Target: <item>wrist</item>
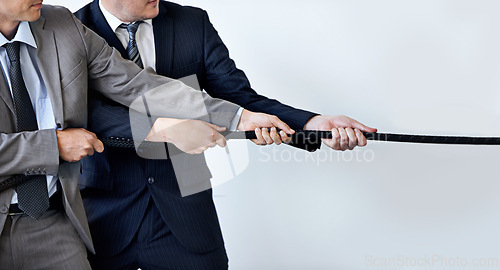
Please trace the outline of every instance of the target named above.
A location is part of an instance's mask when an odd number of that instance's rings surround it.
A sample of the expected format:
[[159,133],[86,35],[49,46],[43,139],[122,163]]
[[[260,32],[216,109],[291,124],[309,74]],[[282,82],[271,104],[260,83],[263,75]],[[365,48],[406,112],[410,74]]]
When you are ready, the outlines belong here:
[[303,130],[314,130],[318,129],[318,125],[321,121],[322,115],[318,115],[314,116],[307,121],[303,128]]
[[243,109],[241,113],[241,118],[240,116],[239,122],[237,126],[237,129],[240,130],[245,130],[245,123],[247,123],[250,112],[249,110]]
[[173,126],[181,124],[184,120],[180,119],[166,118],[157,118],[146,138],[146,141],[151,141],[155,142],[156,141],[168,142],[173,143],[175,139],[175,132],[173,132]]

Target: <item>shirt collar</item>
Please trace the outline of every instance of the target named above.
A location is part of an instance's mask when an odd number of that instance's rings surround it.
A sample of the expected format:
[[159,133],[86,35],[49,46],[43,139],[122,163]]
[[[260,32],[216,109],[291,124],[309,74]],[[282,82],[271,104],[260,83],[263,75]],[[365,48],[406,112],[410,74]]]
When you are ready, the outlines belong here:
[[31,31],[30,25],[27,21],[23,21],[19,24],[17,32],[14,38],[10,41],[6,38],[5,38],[3,34],[0,33],[0,46],[16,41],[27,44],[34,48],[37,48],[36,42]]
[[[116,32],[120,25],[124,23],[131,23],[129,22],[124,22],[119,19],[112,14],[103,7],[102,2],[103,1],[99,0],[99,7],[101,11],[112,30]],[[148,20],[143,20],[143,22],[148,23],[146,24],[152,25],[152,19],[146,19]]]

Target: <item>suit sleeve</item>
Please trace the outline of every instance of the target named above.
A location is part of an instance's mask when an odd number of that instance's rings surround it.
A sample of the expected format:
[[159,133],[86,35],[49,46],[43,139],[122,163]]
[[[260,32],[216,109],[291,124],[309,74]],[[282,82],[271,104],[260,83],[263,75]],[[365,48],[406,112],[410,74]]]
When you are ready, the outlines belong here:
[[154,74],[149,70],[142,69],[132,62],[123,59],[117,51],[108,46],[104,39],[84,26],[73,16],[73,19],[82,38],[86,51],[88,66],[89,88],[97,90],[105,96],[128,107],[135,104],[141,104],[145,100],[147,104],[146,108],[139,106],[134,108],[141,113],[149,113],[153,116],[157,116],[184,119],[198,119],[212,122],[221,126],[228,126],[240,107],[228,101],[213,98],[207,94],[195,90],[176,80]]
[[0,165],[0,178],[20,174],[29,175],[27,174],[48,175],[57,175],[59,164],[59,154],[56,134],[55,130],[37,130],[39,131],[12,133],[0,133]]
[[[229,52],[215,29],[209,19],[208,14],[204,11],[204,54],[206,79],[205,84],[205,89],[211,96],[216,97],[233,102],[251,111],[267,113],[277,116],[295,130],[302,130],[309,119],[310,119],[318,114],[296,108],[283,104],[276,100],[257,94],[251,87],[249,81],[243,71],[237,68],[234,61],[229,56]],[[292,145],[297,147],[309,150],[317,150],[320,146],[322,142],[305,142],[305,144],[300,143]]]

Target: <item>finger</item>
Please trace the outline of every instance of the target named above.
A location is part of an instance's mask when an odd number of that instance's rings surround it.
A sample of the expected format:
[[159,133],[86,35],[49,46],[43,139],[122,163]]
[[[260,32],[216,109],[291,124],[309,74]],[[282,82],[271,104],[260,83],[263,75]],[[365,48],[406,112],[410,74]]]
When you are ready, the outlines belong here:
[[338,129],[340,136],[340,150],[343,151],[347,150],[349,146],[348,143],[349,143],[349,139],[346,132],[344,128],[340,127],[342,128],[338,128]]
[[227,128],[225,127],[221,127],[217,125],[210,123],[206,123],[209,125],[217,131],[219,132],[223,132],[227,130]]
[[197,154],[201,154],[203,152],[201,148],[197,148],[192,150],[186,151],[188,150],[181,150],[185,153],[192,155]]
[[209,148],[207,147],[202,147],[195,149],[187,153],[192,154],[200,154],[207,150]]
[[356,128],[364,132],[377,132],[377,129],[366,126],[363,124],[355,120],[351,120],[353,121],[352,126],[354,128]]
[[282,142],[281,137],[278,133],[276,128],[274,126],[272,129],[271,127],[270,134],[269,132],[271,138],[276,145],[280,145]]
[[212,148],[216,146],[217,144],[217,142],[215,141],[208,145],[209,148]]
[[281,141],[287,144],[290,143],[292,139],[291,138],[291,137],[287,135],[284,131],[280,131]]
[[256,141],[253,142],[257,144],[258,145],[265,145],[267,144],[262,134],[262,133],[261,129],[257,128],[256,127],[255,132],[257,138]]
[[281,138],[277,131],[277,130],[274,126],[272,129],[271,127],[270,136],[272,140],[273,140],[276,145],[280,145],[282,142]]
[[335,150],[341,150],[340,145],[340,134],[338,130],[334,128],[331,132],[332,132],[332,139],[330,140],[323,140],[324,143],[331,148]]
[[251,141],[255,144],[260,146],[261,145],[257,139],[253,139],[249,140]]
[[77,162],[83,159],[88,156],[88,154],[84,154],[82,153],[78,158],[71,162]]
[[273,140],[270,135],[269,133],[269,129],[267,128],[262,128],[262,135],[266,143],[266,144],[270,145],[273,144]]
[[215,143],[221,147],[225,147],[227,145],[227,141],[226,138],[219,133],[216,133],[215,135],[215,139],[216,139]]
[[277,117],[270,117],[271,121],[272,124],[276,127],[284,131],[288,134],[294,134],[295,132],[294,130],[290,128],[287,124],[282,121]]
[[358,144],[358,140],[355,131],[351,128],[346,128],[345,130],[347,134],[348,138],[348,148],[349,150],[353,150]]
[[88,156],[92,156],[94,153],[94,148],[92,147],[87,147],[86,150],[87,150],[87,154]]
[[93,149],[99,153],[102,153],[104,150],[104,145],[101,140],[97,139],[96,138],[93,144]]
[[355,131],[358,141],[358,146],[359,146],[363,147],[367,145],[367,140],[365,136],[363,134],[359,129],[355,129]]

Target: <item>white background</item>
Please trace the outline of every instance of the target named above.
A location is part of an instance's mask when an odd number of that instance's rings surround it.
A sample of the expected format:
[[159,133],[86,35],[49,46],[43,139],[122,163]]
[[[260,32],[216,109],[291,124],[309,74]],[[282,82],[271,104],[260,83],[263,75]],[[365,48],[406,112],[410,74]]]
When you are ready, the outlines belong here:
[[[456,264],[457,257],[470,266],[462,269],[496,269],[471,265],[474,259],[500,258],[499,179],[498,175],[500,147],[414,145],[391,143],[371,143],[366,147],[343,155],[325,148],[311,156],[287,146],[261,148],[249,145],[250,163],[248,169],[235,179],[215,189],[214,194],[232,269],[441,269]],[[201,1],[185,0],[178,3],[201,7],[207,11],[239,67],[245,71],[258,92],[291,105],[325,114],[346,114],[384,132],[428,134],[500,136],[500,75],[500,21],[498,1],[429,0],[413,1],[386,0],[236,1],[223,0]],[[372,266],[369,262],[383,263],[382,258],[406,256],[410,264],[389,268]],[[73,12],[88,2],[53,0],[44,3],[67,5]],[[440,260],[415,267],[405,267],[424,257]]]

